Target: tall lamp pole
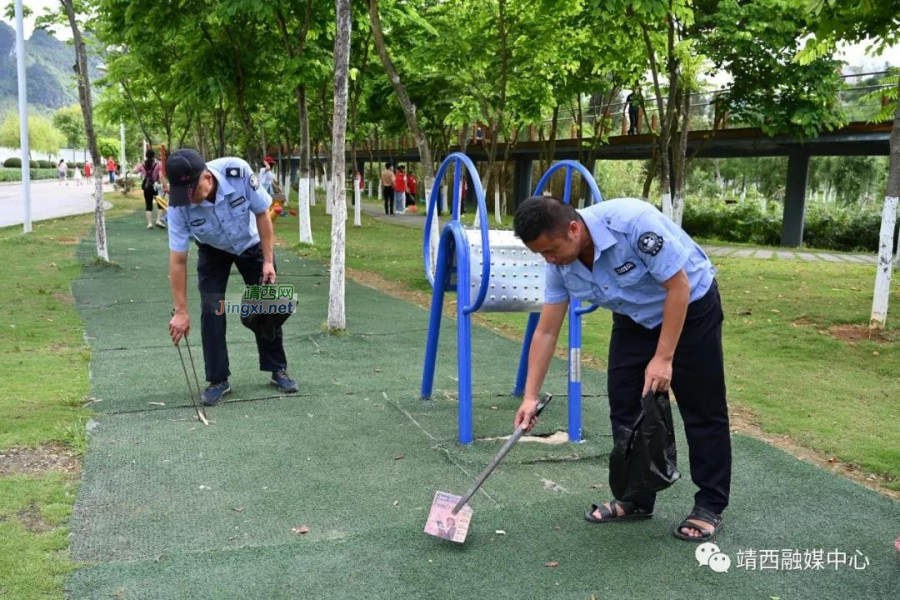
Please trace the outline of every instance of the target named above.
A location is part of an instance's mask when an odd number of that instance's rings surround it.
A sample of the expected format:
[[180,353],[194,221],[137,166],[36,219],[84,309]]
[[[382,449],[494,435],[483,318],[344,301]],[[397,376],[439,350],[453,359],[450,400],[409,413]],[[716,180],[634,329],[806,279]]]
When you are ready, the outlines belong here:
[[21,172],[24,206],[24,233],[32,232],[31,216],[29,142],[27,114],[27,93],[25,59],[24,36],[23,9],[22,0],[15,0],[16,36],[16,46],[20,132],[21,166]]

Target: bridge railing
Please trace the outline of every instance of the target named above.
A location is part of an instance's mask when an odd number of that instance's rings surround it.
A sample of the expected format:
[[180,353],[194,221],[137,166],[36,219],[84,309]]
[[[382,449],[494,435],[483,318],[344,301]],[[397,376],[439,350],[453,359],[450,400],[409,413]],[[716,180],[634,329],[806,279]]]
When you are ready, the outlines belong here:
[[[570,140],[579,138],[579,128],[582,139],[588,140],[598,135],[609,136],[625,135],[628,130],[628,104],[623,101],[610,104],[596,105],[585,99],[580,110],[576,107],[561,108],[555,121],[555,140]],[[877,92],[896,86],[886,82],[887,78],[897,74],[887,71],[841,75],[846,85],[839,93],[839,102],[849,122],[869,122],[882,108],[887,100]],[[727,112],[718,108],[718,98],[727,93],[727,89],[699,92],[692,94],[689,111],[692,131],[746,127],[750,125],[735,119]],[[546,118],[540,123],[521,127],[512,134],[517,142],[536,142],[549,140],[553,137],[554,119]],[[638,133],[644,134],[659,130],[658,108],[650,97],[645,97],[644,105],[638,117]],[[396,150],[416,149],[414,141],[409,134],[379,139],[378,148]],[[469,144],[476,144],[489,140],[490,131],[476,123],[469,128]],[[364,147],[376,148],[374,140],[363,141]],[[462,131],[457,131],[453,141],[457,144],[461,139]]]

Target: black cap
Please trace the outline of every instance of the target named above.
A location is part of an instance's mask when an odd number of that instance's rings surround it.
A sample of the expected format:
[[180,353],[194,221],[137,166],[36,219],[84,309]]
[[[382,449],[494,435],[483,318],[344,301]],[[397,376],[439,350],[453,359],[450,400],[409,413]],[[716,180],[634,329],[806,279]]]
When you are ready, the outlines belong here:
[[202,175],[207,169],[206,163],[196,151],[189,149],[179,149],[170,154],[166,162],[166,175],[169,181],[170,189],[169,206],[189,206],[196,185]]

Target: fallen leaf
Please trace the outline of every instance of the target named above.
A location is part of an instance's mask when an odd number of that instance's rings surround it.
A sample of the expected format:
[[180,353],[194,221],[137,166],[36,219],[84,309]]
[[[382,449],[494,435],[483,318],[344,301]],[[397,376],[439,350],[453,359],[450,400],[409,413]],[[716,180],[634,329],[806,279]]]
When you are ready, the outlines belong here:
[[394,460],[400,460],[404,458],[405,458],[404,454],[398,454],[393,457]]
[[148,402],[149,405],[162,406],[166,406],[166,404],[161,402]]
[[780,314],[780,310],[776,309],[772,309],[771,313],[772,312],[778,314]]
[[300,535],[308,533],[308,527],[304,526],[299,526],[301,527],[294,528],[290,531],[296,535]]
[[495,532],[495,534],[500,535],[505,535],[507,534],[506,531],[497,529]]
[[837,463],[838,461],[839,460],[835,457],[832,457],[828,459],[829,464],[830,463]]
[[592,487],[590,488],[597,489],[603,489],[603,484],[594,484],[590,486]]
[[378,373],[382,372],[381,369],[374,369],[375,374],[376,373]]
[[231,510],[233,510],[237,512],[242,512],[244,509],[244,507],[235,507]]
[[546,562],[545,566],[553,568],[554,568],[560,565],[559,564],[557,561],[551,561],[547,563]]
[[495,405],[491,405],[489,408],[491,409],[489,410],[498,410],[499,407]]
[[395,500],[393,503],[393,506],[398,506],[399,503],[400,502]]
[[557,531],[561,530],[561,527],[558,525],[557,525],[553,528]]
[[874,356],[880,356],[880,353],[877,351],[873,351],[872,354]]

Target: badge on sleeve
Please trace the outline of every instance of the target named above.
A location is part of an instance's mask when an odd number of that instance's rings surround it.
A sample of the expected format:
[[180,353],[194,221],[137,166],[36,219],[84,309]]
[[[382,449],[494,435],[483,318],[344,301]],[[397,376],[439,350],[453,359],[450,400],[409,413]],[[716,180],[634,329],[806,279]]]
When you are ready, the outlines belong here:
[[663,246],[664,238],[653,232],[646,232],[640,235],[638,243],[638,249],[643,252],[655,256],[660,252]]
[[226,176],[230,178],[234,178],[243,177],[243,169],[238,167],[230,167],[226,169]]
[[257,176],[255,173],[250,176],[249,180],[249,184],[250,186],[253,190],[257,190],[258,189],[260,184]]

